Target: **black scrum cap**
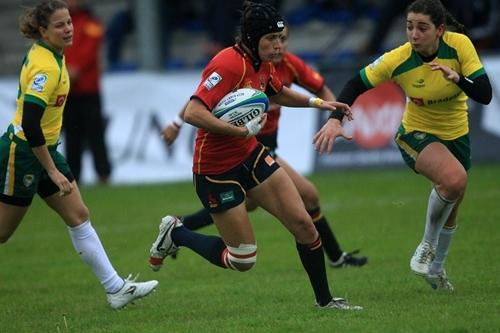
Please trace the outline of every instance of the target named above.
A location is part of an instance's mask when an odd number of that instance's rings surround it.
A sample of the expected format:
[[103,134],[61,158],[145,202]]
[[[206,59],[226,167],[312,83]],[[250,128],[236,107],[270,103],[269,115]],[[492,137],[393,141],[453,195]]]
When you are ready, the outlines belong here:
[[250,2],[246,2],[244,6],[243,13],[241,19],[241,42],[247,46],[251,51],[256,59],[260,59],[258,55],[258,46],[260,38],[264,35],[270,33],[281,32],[284,28],[284,20],[276,9],[270,5]]

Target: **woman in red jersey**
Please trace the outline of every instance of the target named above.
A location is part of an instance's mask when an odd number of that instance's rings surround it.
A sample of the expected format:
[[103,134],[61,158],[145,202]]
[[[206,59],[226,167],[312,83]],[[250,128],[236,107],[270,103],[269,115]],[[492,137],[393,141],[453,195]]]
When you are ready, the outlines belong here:
[[[320,234],[324,251],[332,268],[355,266],[364,266],[367,262],[367,256],[355,256],[356,252],[343,252],[326,218],[321,211],[318,191],[314,184],[295,170],[281,157],[277,155],[278,142],[277,141],[281,106],[277,104],[271,104],[267,113],[266,124],[256,136],[257,141],[261,143],[270,151],[272,156],[287,173],[297,188],[307,211],[313,220],[314,225]],[[284,86],[289,87],[294,83],[306,89],[317,96],[325,100],[335,100],[334,94],[325,83],[324,78],[301,59],[288,51],[288,28],[286,25],[280,36],[282,45],[277,57],[273,57],[273,63]],[[202,208],[194,213],[182,216],[181,219],[184,226],[191,230],[196,230],[214,223],[208,209]],[[170,145],[176,140],[183,122],[184,109],[176,119],[163,130],[164,139]],[[253,211],[257,206],[252,199],[247,198],[247,211]]]
[[[298,252],[313,289],[318,307],[357,310],[362,307],[350,305],[345,299],[332,297],[328,283],[320,237],[293,182],[265,148],[254,137],[265,124],[266,116],[251,121],[244,127],[237,127],[220,120],[213,116],[210,111],[222,97],[234,89],[250,87],[264,91],[277,104],[295,107],[306,107],[313,106],[328,110],[344,110],[350,117],[350,110],[345,104],[313,98],[293,91],[283,85],[272,63],[273,59],[279,55],[282,46],[281,33],[284,27],[283,19],[273,7],[264,4],[246,3],[242,16],[240,41],[234,46],[224,49],[212,59],[203,72],[201,83],[189,102],[184,113],[185,121],[199,128],[197,134],[193,165],[194,180],[197,193],[204,206],[210,213],[222,237],[200,235],[184,227],[178,218],[171,216],[164,217],[160,225],[160,232],[150,251],[150,265],[155,271],[160,268],[164,258],[173,253],[181,246],[187,246],[215,265],[240,271],[247,271],[256,263],[256,241],[245,205],[246,196],[279,219],[295,238]],[[340,126],[338,136],[345,136]]]

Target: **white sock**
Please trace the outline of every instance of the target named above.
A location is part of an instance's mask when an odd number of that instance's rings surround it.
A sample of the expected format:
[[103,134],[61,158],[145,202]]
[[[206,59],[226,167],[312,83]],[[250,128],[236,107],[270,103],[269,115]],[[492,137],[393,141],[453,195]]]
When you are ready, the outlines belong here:
[[426,218],[426,222],[423,240],[426,242],[430,243],[434,249],[437,245],[439,235],[450,214],[452,210],[455,205],[455,201],[449,201],[439,195],[439,193],[433,188],[430,194],[429,198]]
[[429,274],[436,274],[442,271],[444,263],[446,259],[451,242],[453,236],[458,226],[453,226],[455,227],[449,228],[445,227],[441,230],[436,250],[436,254],[434,259],[429,270]]
[[71,238],[75,249],[85,263],[89,265],[103,286],[107,293],[114,293],[120,290],[124,283],[123,279],[116,272],[109,260],[97,234],[95,230],[92,226],[90,220],[87,221],[76,227],[68,227]]

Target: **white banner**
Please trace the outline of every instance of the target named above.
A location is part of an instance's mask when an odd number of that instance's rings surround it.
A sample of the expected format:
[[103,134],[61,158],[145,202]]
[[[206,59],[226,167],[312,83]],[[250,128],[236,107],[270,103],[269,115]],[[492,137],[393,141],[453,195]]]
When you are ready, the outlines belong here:
[[[165,182],[191,180],[192,151],[195,129],[186,123],[183,127],[180,136],[172,147],[167,148],[160,136],[160,129],[170,122],[180,111],[194,91],[200,79],[200,71],[158,74],[138,72],[109,74],[104,76],[102,84],[103,88],[103,108],[107,120],[106,139],[113,169],[111,181],[115,184]],[[290,110],[285,108],[282,112],[278,142],[279,146],[278,153],[301,173],[309,173],[312,169],[314,153],[312,143],[315,125],[316,111],[309,109],[296,109]],[[0,122],[2,131],[8,126],[15,108],[15,99],[17,95],[17,78],[0,80]],[[96,179],[90,154],[86,152],[83,162],[81,179],[82,183],[94,183]],[[63,152],[64,139],[59,151]]]

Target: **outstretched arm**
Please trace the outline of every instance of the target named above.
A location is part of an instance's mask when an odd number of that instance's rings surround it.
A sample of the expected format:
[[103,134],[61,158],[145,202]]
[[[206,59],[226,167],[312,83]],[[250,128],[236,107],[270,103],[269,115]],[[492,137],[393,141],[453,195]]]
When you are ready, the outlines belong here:
[[[344,134],[343,129],[341,125],[345,115],[341,112],[337,111],[333,111],[330,116],[327,122],[316,134],[313,139],[313,141],[315,148],[320,154],[325,153],[331,153],[335,139],[339,136],[349,140],[353,138]],[[363,82],[359,74],[349,80],[342,90],[338,98],[338,102],[343,102],[348,105],[352,105],[358,96],[368,90],[368,89]]]

